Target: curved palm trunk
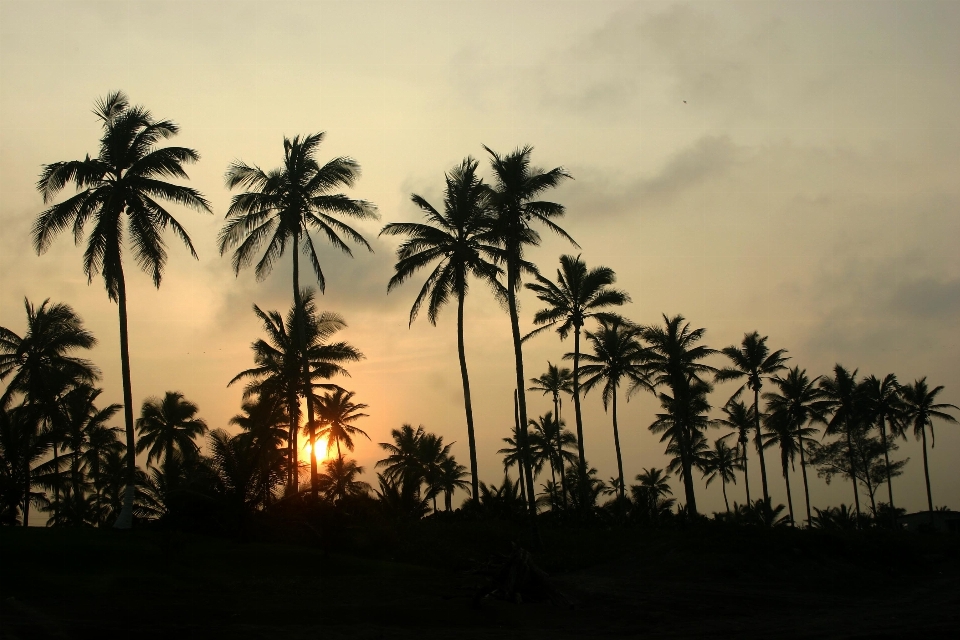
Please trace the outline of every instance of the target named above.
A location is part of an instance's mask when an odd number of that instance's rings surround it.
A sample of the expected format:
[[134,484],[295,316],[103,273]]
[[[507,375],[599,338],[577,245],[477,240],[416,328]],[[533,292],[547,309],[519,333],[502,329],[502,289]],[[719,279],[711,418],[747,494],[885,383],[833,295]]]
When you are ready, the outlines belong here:
[[896,512],[892,492],[892,484],[890,470],[889,456],[886,437],[885,421],[885,417],[881,414],[880,419],[881,441],[884,452],[886,476],[886,480],[888,489],[888,497],[891,516],[891,523],[894,529],[896,529],[897,523]]
[[727,514],[730,514],[730,509],[725,488],[726,484],[726,480],[721,477],[722,479],[722,491],[723,495]]
[[521,468],[526,478],[526,484],[530,489],[527,496],[527,502],[533,528],[539,540],[536,522],[536,507],[533,486],[533,480],[529,462],[529,449],[526,435],[527,415],[526,408],[521,339],[516,298],[515,283],[519,285],[519,276],[516,256],[516,251],[511,251],[511,257],[508,263],[508,302],[514,346],[516,374],[517,409],[519,422],[521,426],[518,432],[518,444],[521,451],[521,458],[524,463]]
[[802,438],[799,443],[801,467],[804,489],[807,520],[807,525],[809,528],[811,521],[811,512],[806,466]]
[[755,396],[754,408],[755,416],[755,423],[756,443],[760,464],[762,487],[764,501],[769,501],[768,487],[763,450],[761,436],[759,405],[759,384],[754,388]]
[[849,427],[846,430],[848,449],[848,455],[854,492],[855,504],[857,523],[857,528],[860,529],[860,519],[861,515],[859,498],[857,485],[856,468],[852,440]]
[[[464,336],[464,296],[461,288],[458,297],[458,349],[463,389],[465,410],[467,425],[471,472],[472,499],[477,500],[479,495],[479,487],[478,470],[475,435],[471,396],[465,355]],[[448,504],[450,500],[448,496]]]
[[619,437],[617,414],[617,400],[616,387],[614,387],[612,406],[612,413],[614,437],[617,460],[620,486],[619,490],[621,501],[624,497],[624,477],[622,463],[622,458]]
[[123,389],[125,429],[126,436],[127,456],[126,466],[127,476],[122,509],[114,525],[115,529],[131,529],[133,522],[133,505],[135,488],[136,468],[136,442],[134,428],[134,424],[128,331],[127,302],[124,277],[119,259],[117,263],[118,277],[118,297],[121,358],[121,368]]
[[930,522],[933,523],[933,513],[934,509],[933,504],[929,476],[928,458],[927,449],[927,441],[925,431],[925,427],[923,427],[921,431],[922,437],[923,453],[924,471],[926,486],[926,490],[928,502],[928,508],[930,515]]
[[741,442],[742,455],[741,456],[744,475],[747,503],[748,505],[752,504],[751,500],[749,484],[748,464],[747,462],[748,458],[747,454],[748,442],[748,437],[744,433],[744,438]]
[[580,336],[580,325],[575,326],[574,343],[575,348],[574,353],[573,378],[573,395],[578,442],[579,468],[581,479],[580,486],[585,488],[585,482],[582,481],[586,478],[587,469],[583,442],[583,428],[580,399],[579,396],[579,358]]
[[[311,380],[306,345],[305,311],[303,305],[299,287],[299,234],[295,234],[293,246],[293,286],[295,306],[297,310],[298,340],[302,363],[303,393],[307,407],[308,435],[311,449],[310,460],[311,482],[311,492],[313,499],[318,496],[318,472],[315,451],[315,429],[313,405],[310,400],[312,395]],[[295,445],[294,450],[295,476],[299,474],[296,466],[298,451]]]
[[788,505],[791,521],[791,526],[796,526],[795,523],[794,511],[792,501],[792,495],[789,478],[788,459],[785,451],[782,451],[781,457],[783,473],[787,491]]

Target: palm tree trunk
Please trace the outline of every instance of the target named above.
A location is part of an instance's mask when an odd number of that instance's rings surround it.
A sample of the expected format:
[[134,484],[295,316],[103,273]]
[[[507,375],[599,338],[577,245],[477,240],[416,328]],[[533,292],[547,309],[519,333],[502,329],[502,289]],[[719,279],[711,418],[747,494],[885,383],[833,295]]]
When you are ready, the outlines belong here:
[[24,514],[23,523],[24,528],[28,526],[30,501],[30,488],[31,484],[30,477],[30,468],[29,459],[25,461],[25,483],[23,499],[23,512]]
[[721,477],[722,483],[722,491],[724,499],[726,511],[730,515],[730,509],[725,488],[726,480]]
[[61,505],[60,494],[60,482],[59,463],[58,446],[55,440],[53,444],[54,476],[54,480],[55,484],[54,489],[55,498],[54,501],[54,521],[59,523],[59,510]]
[[[536,507],[534,495],[532,473],[528,462],[529,451],[526,433],[527,418],[522,353],[522,347],[516,299],[516,289],[519,284],[519,277],[516,250],[512,250],[508,263],[508,302],[513,339],[516,371],[516,385],[518,418],[521,426],[518,433],[518,445],[521,451],[521,458],[525,464],[521,467],[526,479],[526,483],[530,489],[527,496],[527,502],[533,528],[536,533]],[[539,533],[535,536],[539,539]]]
[[892,492],[892,484],[890,470],[889,456],[885,432],[885,417],[881,414],[880,419],[881,441],[884,452],[886,476],[886,480],[888,489],[888,497],[892,523],[893,528],[896,529],[896,514]]
[[807,525],[809,528],[811,521],[811,511],[809,493],[804,452],[803,442],[801,437],[799,444],[802,475],[804,485],[805,503],[807,518]]
[[748,440],[744,434],[744,439],[741,443],[742,457],[741,455],[745,482],[747,505],[752,505],[751,501],[749,483],[749,479],[747,457]]
[[121,371],[122,377],[127,455],[126,467],[127,475],[122,509],[114,525],[116,529],[131,529],[133,522],[133,507],[136,473],[136,442],[134,428],[134,422],[128,331],[127,302],[124,277],[121,263],[117,259],[117,273],[120,341],[121,353]]
[[619,437],[617,414],[617,401],[616,386],[614,386],[613,394],[612,407],[613,428],[618,468],[620,487],[619,487],[621,501],[624,497],[624,477],[622,463],[622,458]]
[[688,514],[692,516],[698,514],[692,476],[692,462],[690,459],[690,450],[689,443],[690,439],[686,433],[685,427],[681,432],[680,437],[684,439],[681,449],[681,462],[685,493],[687,504]]
[[785,454],[782,451],[782,460],[783,474],[785,481],[788,501],[788,505],[791,521],[791,526],[796,526],[795,523],[794,511],[792,501],[792,495],[789,478],[788,460]]
[[580,486],[584,488],[587,471],[583,441],[583,426],[579,393],[579,358],[580,336],[580,325],[575,326],[574,343],[575,348],[574,353],[573,376],[573,395],[578,442],[579,468],[581,479]]
[[518,451],[518,461],[517,459],[520,489],[522,498],[526,503],[525,476],[525,466],[523,452],[520,446],[520,430],[519,403],[517,390],[514,391],[514,411],[516,440],[516,444]]
[[560,402],[559,391],[554,392],[554,411],[557,422],[557,446],[558,462],[563,505],[565,509],[567,506],[567,492],[565,478],[565,467],[563,459],[562,440],[562,426],[560,412]]
[[855,461],[854,457],[852,440],[849,425],[846,430],[848,449],[848,455],[854,492],[857,523],[857,528],[860,529],[860,519],[861,515],[859,498],[857,486],[856,469]]
[[299,428],[299,405],[296,394],[292,394],[288,399],[290,418],[290,428],[288,442],[288,487],[292,487],[296,494],[298,490],[297,483],[297,477],[298,473],[296,448],[297,444],[297,432]]
[[[311,400],[312,393],[311,380],[306,344],[305,312],[303,305],[299,287],[299,233],[294,233],[293,252],[293,289],[297,320],[298,341],[302,363],[303,388],[302,392],[306,400],[308,432],[310,440],[311,452],[310,460],[311,478],[311,493],[313,498],[317,498],[318,490],[318,473],[315,454],[314,417],[313,404]],[[294,451],[295,459],[298,453],[295,447]]]
[[768,486],[765,465],[761,435],[759,407],[759,384],[754,388],[755,396],[755,401],[754,405],[755,419],[756,444],[760,463],[763,497],[765,502],[769,500]]
[[933,523],[933,513],[934,509],[933,504],[929,476],[928,458],[927,449],[927,443],[925,431],[925,426],[921,428],[923,451],[924,472],[926,485],[926,490],[928,502],[928,508],[930,515],[930,522]]
[[463,388],[465,410],[467,425],[471,472],[472,499],[476,500],[479,495],[479,486],[477,456],[472,405],[464,343],[464,296],[461,288],[458,297],[458,349]]

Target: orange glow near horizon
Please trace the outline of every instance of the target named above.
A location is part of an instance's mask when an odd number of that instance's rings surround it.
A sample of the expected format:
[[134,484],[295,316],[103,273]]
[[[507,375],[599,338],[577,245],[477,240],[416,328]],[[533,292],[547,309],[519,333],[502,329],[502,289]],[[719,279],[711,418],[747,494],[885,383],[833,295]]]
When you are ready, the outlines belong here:
[[[317,454],[317,460],[318,464],[323,462],[328,457],[327,442],[327,438],[319,438],[316,440]],[[310,459],[311,446],[308,440],[306,441],[301,451],[301,459],[307,461],[311,460]]]

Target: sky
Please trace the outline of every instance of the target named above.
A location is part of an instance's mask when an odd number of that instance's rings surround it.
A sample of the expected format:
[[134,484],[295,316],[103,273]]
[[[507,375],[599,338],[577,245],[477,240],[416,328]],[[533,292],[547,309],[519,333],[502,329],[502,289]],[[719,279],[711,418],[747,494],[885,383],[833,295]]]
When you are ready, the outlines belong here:
[[[212,202],[213,215],[172,208],[198,248],[197,262],[169,236],[170,258],[160,290],[127,263],[134,403],[176,389],[196,403],[210,427],[225,427],[239,409],[242,389],[226,382],[253,363],[249,344],[262,335],[251,306],[285,311],[292,304],[290,253],[262,283],[247,269],[236,275],[215,245],[231,197],[222,175],[234,159],[270,168],[281,165],[283,137],[326,131],[318,159],[353,156],[364,173],[348,195],[377,203],[382,220],[357,225],[375,250],[343,257],[327,245],[320,252],[328,287],[318,307],[344,315],[349,326],[340,335],[367,355],[339,382],[370,407],[355,454],[370,480],[390,431],[408,423],[442,435],[462,464],[469,461],[456,340],[456,308],[445,309],[435,328],[422,317],[408,328],[408,313],[422,278],[386,294],[398,240],[376,236],[383,223],[420,220],[411,193],[440,205],[444,173],[471,154],[489,174],[485,145],[503,154],[529,143],[538,167],[563,167],[574,177],[548,195],[567,208],[561,223],[580,248],[549,234],[529,256],[552,279],[563,253],[580,254],[588,266],[609,265],[631,298],[623,315],[646,325],[680,313],[718,350],[757,330],[813,376],[829,373],[837,362],[858,372],[946,386],[941,401],[960,404],[960,179],[960,43],[960,4],[954,1],[624,2],[605,0],[495,1],[82,1],[0,1],[0,326],[25,330],[23,300],[67,302],[100,340],[90,356],[103,369],[104,402],[121,401],[117,310],[98,279],[87,285],[79,248],[65,235],[39,258],[30,246],[30,226],[44,206],[35,186],[42,164],[95,154],[101,128],[91,111],[97,99],[116,89],[182,128],[171,143],[197,149],[202,160],[188,168],[190,182]],[[475,413],[481,481],[499,484],[503,468],[496,451],[512,428],[513,359],[508,316],[479,282],[466,300],[465,338]],[[644,468],[665,466],[664,445],[647,430],[659,405],[648,392],[620,402],[619,422],[627,483]],[[960,428],[941,423],[930,461],[934,504],[960,508]],[[586,458],[605,480],[617,474],[610,417],[595,392],[583,398]],[[895,486],[897,504],[913,511],[926,507],[920,444],[911,437],[893,457],[911,459]],[[573,346],[546,332],[523,346],[526,378],[538,376]],[[851,503],[849,482],[812,480],[813,506]],[[787,503],[777,455],[770,451],[766,459],[773,500]],[[719,485],[696,485],[700,510],[723,509]],[[521,298],[521,331],[529,330],[540,302],[525,291]],[[527,394],[530,417],[552,410],[550,398]],[[720,407],[737,387],[725,383],[710,396]],[[751,486],[760,487],[755,451],[751,452]],[[731,498],[743,502],[743,482],[728,488]],[[798,477],[791,476],[796,506],[801,504]]]

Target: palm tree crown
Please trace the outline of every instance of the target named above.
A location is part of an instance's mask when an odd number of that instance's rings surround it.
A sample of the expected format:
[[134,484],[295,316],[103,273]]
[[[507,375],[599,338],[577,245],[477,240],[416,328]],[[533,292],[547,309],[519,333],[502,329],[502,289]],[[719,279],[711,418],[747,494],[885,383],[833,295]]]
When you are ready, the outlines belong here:
[[365,404],[352,402],[354,392],[348,392],[342,389],[337,389],[314,399],[321,429],[315,433],[318,438],[327,438],[327,447],[328,451],[336,445],[338,458],[342,457],[341,444],[350,451],[354,451],[353,435],[362,435],[369,440],[369,436],[362,430],[351,423],[369,415],[359,412],[369,406]]
[[940,386],[930,389],[924,377],[902,388],[902,396],[905,407],[905,422],[913,425],[915,436],[923,442],[923,451],[924,469],[929,511],[933,512],[933,503],[930,485],[928,461],[926,442],[926,431],[928,426],[932,437],[931,448],[935,443],[933,424],[934,418],[953,424],[958,422],[956,418],[944,410],[951,409],[960,410],[956,405],[945,403],[937,403],[936,398],[945,387]]
[[204,420],[196,417],[199,410],[197,405],[185,399],[184,395],[177,391],[167,391],[162,399],[154,397],[148,398],[143,404],[140,417],[136,424],[138,431],[137,453],[148,451],[148,464],[163,457],[165,466],[170,464],[175,450],[184,455],[197,454],[198,448],[195,439],[206,434],[208,428]]

